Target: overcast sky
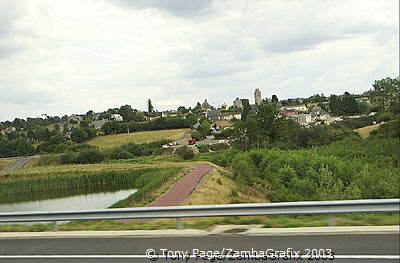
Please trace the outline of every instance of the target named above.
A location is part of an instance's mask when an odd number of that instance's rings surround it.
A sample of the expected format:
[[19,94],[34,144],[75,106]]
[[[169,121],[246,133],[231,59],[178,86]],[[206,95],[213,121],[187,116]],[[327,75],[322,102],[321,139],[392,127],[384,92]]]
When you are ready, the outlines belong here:
[[41,116],[41,114],[60,115],[85,112],[89,110],[100,111],[127,104],[142,110],[146,109],[146,99],[151,98],[156,110],[175,109],[180,105],[194,106],[196,102],[206,99],[215,106],[225,102],[229,104],[237,97],[253,99],[254,88],[260,88],[263,97],[270,97],[275,93],[279,99],[291,97],[306,97],[317,93],[332,94],[341,94],[345,91],[356,93],[368,90],[375,79],[399,76],[399,11],[398,0],[297,0],[131,0],[0,0],[0,120]]

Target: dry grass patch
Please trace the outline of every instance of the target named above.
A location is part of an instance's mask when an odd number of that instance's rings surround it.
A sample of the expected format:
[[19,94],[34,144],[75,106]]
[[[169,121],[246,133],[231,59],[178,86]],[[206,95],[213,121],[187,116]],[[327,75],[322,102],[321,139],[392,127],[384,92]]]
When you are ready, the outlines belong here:
[[225,175],[225,170],[216,168],[204,176],[195,190],[187,199],[183,201],[182,205],[198,205],[219,204],[242,203],[251,203],[262,202],[260,203],[268,202],[264,194],[256,189],[245,186],[239,186]]
[[171,129],[169,130],[146,131],[121,134],[101,136],[96,137],[91,140],[87,142],[87,144],[101,148],[110,148],[120,146],[127,143],[132,142],[138,144],[147,143],[164,139],[171,140],[173,141],[189,137],[190,133],[190,129]]
[[378,128],[381,124],[375,124],[373,125],[372,125],[360,128],[353,130],[355,131],[359,134],[361,138],[366,139],[368,137],[369,137],[370,132]]
[[0,161],[0,171],[3,170],[4,170],[12,163],[16,161],[12,159],[3,159],[1,160]]

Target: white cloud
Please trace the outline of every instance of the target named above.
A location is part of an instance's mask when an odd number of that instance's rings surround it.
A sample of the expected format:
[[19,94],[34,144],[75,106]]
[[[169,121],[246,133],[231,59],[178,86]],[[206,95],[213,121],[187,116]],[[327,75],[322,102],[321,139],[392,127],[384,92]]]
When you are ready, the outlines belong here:
[[174,0],[170,1],[80,0],[63,1],[45,0],[17,1],[3,0],[0,5],[0,20],[0,120],[44,114],[57,115],[85,112],[91,109],[98,111],[126,104],[141,109],[146,109],[146,99],[151,97],[157,109],[175,108],[180,105],[192,106],[206,98],[213,104],[231,103],[235,97],[246,97],[252,99],[254,88],[260,88],[265,97],[276,93],[279,98],[306,96],[318,93],[362,92],[369,89],[375,79],[398,76],[399,59],[398,2],[389,0],[385,1],[362,0],[342,1],[296,0],[286,1],[270,0],[194,1]]

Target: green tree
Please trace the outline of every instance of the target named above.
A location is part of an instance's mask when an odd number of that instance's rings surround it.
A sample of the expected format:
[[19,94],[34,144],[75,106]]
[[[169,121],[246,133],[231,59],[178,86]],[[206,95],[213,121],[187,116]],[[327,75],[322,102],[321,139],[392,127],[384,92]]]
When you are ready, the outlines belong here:
[[201,133],[203,137],[206,137],[208,135],[211,128],[211,126],[208,120],[206,119],[204,119],[201,123],[197,130],[197,131]]
[[[381,80],[376,80],[373,85],[373,89],[369,91],[368,95],[369,94],[371,102],[377,104],[381,110],[388,111],[391,107],[393,105],[399,104],[400,98],[400,78],[398,77],[393,79],[389,77]],[[394,107],[395,109],[398,107]]]
[[190,126],[191,124],[191,126],[196,124],[197,123],[197,119],[196,115],[192,113],[188,113],[185,118],[185,119]]
[[124,121],[133,121],[135,117],[134,111],[130,105],[124,105],[119,108],[118,113],[119,114],[122,116]]
[[251,107],[249,103],[249,100],[247,99],[242,99],[241,102],[242,100],[242,105],[243,107],[241,115],[241,119],[244,121],[245,121],[248,115],[251,111]]
[[177,111],[181,113],[181,114],[185,114],[189,112],[189,111],[186,107],[182,106],[179,106],[177,109]]
[[49,129],[45,127],[39,126],[35,131],[35,138],[38,140],[43,141],[47,141],[49,140],[51,135]]
[[16,141],[16,151],[18,156],[24,156],[31,155],[33,154],[35,149],[34,148],[28,141],[26,138],[19,137]]
[[279,115],[280,111],[276,104],[269,102],[265,100],[260,103],[258,111],[255,118],[257,122],[258,131],[259,135],[259,144],[263,145],[267,145],[276,141],[280,139],[282,127],[284,125],[283,118]]
[[94,120],[94,114],[93,110],[89,110],[86,114],[84,119],[88,122],[90,123],[91,122]]
[[77,127],[73,129],[71,134],[70,136],[72,141],[77,143],[81,143],[87,140],[88,138],[88,134],[84,129],[80,127]]
[[151,99],[148,99],[147,103],[148,109],[148,111],[149,113],[154,111],[154,109]]

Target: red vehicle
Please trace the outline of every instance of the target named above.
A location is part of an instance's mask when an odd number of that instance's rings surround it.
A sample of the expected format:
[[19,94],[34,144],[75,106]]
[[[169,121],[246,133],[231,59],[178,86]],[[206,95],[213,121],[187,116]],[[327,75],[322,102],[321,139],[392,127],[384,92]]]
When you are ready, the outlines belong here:
[[192,145],[196,144],[197,140],[196,142],[196,139],[189,139],[188,141],[188,145]]

